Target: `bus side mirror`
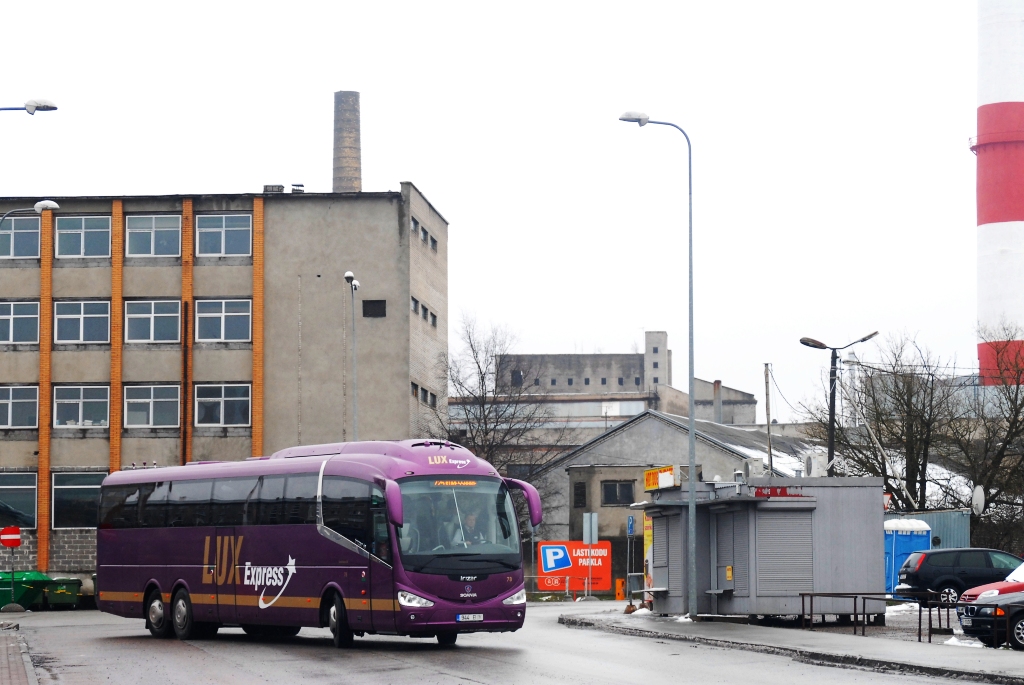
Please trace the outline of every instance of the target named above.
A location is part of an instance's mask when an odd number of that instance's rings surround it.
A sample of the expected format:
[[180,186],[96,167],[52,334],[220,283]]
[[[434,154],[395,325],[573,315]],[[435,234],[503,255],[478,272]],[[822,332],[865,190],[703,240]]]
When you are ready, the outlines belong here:
[[534,486],[524,481],[509,478],[505,478],[503,482],[511,489],[517,489],[523,492],[526,498],[532,526],[537,527],[542,521],[542,507],[540,495]]
[[404,517],[402,497],[399,484],[392,480],[385,481],[385,499],[389,521],[394,525],[400,527],[403,525]]

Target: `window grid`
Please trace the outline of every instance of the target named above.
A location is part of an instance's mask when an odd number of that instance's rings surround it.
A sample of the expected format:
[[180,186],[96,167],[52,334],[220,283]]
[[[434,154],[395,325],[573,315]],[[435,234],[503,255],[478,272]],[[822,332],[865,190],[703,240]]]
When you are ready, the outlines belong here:
[[436,239],[437,238],[431,237],[430,240],[430,246],[432,250],[432,251],[437,252],[438,247],[438,243]]
[[195,426],[200,427],[208,426],[241,427],[250,426],[250,406],[251,386],[247,384],[219,384],[215,385],[195,385]]
[[83,301],[73,302],[62,301],[54,303],[55,320],[54,325],[54,342],[60,344],[91,343],[109,343],[110,323],[110,303],[106,301]]
[[197,256],[249,256],[251,253],[252,215],[231,214],[233,215],[200,215],[196,216],[197,228]]
[[175,300],[155,301],[125,301],[125,342],[180,342],[180,302]]
[[178,385],[159,385],[155,386],[124,386],[124,427],[129,428],[154,428],[158,427],[177,428],[180,424],[179,412],[180,400],[180,390]]
[[0,222],[0,259],[35,258],[40,257],[40,217],[22,217],[12,216]]
[[39,340],[39,302],[0,302],[0,344],[37,344]]
[[416,297],[411,297],[411,308],[412,312],[418,314],[419,312],[420,304]]
[[67,217],[59,216],[56,221],[56,258],[79,258],[110,257],[111,233],[111,217],[107,216]]
[[251,300],[196,300],[195,305],[195,341],[232,342],[249,342],[251,338]]
[[[36,528],[37,512],[37,501],[36,490],[38,485],[36,473],[2,473],[0,477],[0,501],[4,506],[5,511],[0,517],[0,522],[4,525],[17,525],[24,529],[32,530]],[[31,515],[27,514],[30,509]]]
[[143,216],[133,215],[126,218],[127,228],[126,255],[132,257],[179,257],[181,244],[181,215],[163,215]]
[[53,425],[57,428],[76,428],[107,427],[109,419],[109,386],[55,386],[54,393]]
[[[53,473],[51,508],[52,529],[88,529],[95,528],[96,517],[95,512],[99,504],[101,483],[107,474],[94,472],[66,473]],[[70,525],[60,525],[65,523]]]
[[8,386],[0,388],[0,429],[33,429],[38,428],[38,386]]

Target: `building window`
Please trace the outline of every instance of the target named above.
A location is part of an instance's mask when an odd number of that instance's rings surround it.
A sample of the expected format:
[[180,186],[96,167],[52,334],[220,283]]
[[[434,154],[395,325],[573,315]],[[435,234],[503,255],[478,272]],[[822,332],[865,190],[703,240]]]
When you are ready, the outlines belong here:
[[419,223],[417,219],[413,218],[411,220],[412,226],[412,230],[415,235],[418,232],[419,228]]
[[196,341],[249,341],[251,336],[251,300],[201,300],[195,302],[196,318]]
[[426,388],[420,387],[420,399],[422,403],[426,404],[429,400],[429,393]]
[[57,243],[57,257],[62,258],[87,257],[110,257],[111,217],[67,217],[61,216],[56,219]]
[[653,368],[657,369],[658,367],[659,369],[659,363],[656,361],[654,361],[653,364]]
[[539,378],[535,378],[534,380],[534,384],[535,386],[539,386],[540,384]]
[[427,229],[423,227],[420,228],[421,235],[421,239],[423,243],[427,243],[428,241],[429,235]]
[[0,525],[7,526],[12,525],[33,530],[36,526],[36,501],[37,475],[33,473],[0,473]]
[[528,480],[534,471],[539,465],[529,463],[527,464],[510,464],[506,466],[506,475],[510,478],[522,480]]
[[0,387],[0,429],[37,428],[37,422],[38,388],[34,386],[10,386],[8,387]]
[[40,217],[9,217],[0,224],[0,258],[30,258],[39,257],[40,229]]
[[418,398],[419,387],[417,383],[412,382],[411,385],[411,393],[413,398]]
[[653,354],[658,354],[659,348],[656,346],[654,346],[653,349]]
[[411,297],[411,308],[414,313],[418,314],[420,306],[418,301],[415,297]]
[[437,399],[436,394],[430,392],[429,397],[429,406],[432,408],[436,408],[437,404]]
[[0,343],[27,344],[33,344],[38,343],[39,327],[39,302],[18,303],[14,302],[0,302]]
[[204,256],[236,255],[247,256],[251,254],[251,235],[252,219],[250,215],[224,215],[220,216],[202,215],[196,217],[197,235],[197,255]]
[[100,499],[100,486],[106,475],[105,473],[89,472],[91,473],[53,473],[52,524],[53,529],[70,528],[95,528]]
[[607,379],[605,378],[601,378],[601,385],[607,385]]
[[55,335],[54,342],[59,343],[109,343],[110,313],[110,303],[106,302],[86,301],[88,302],[55,302]]
[[59,386],[54,388],[54,427],[108,427],[109,405],[109,386]]
[[386,318],[386,300],[362,300],[363,318]]
[[428,308],[424,305],[421,309],[421,314],[424,321],[428,320],[429,313]]
[[248,426],[250,421],[250,386],[245,383],[235,385],[197,385],[195,389],[196,397],[195,422],[196,426]]
[[573,384],[573,380],[574,379],[570,378],[567,380],[567,384],[570,386],[574,385]]
[[431,326],[436,328],[437,326],[437,318],[436,314],[432,313],[431,312],[430,317]]
[[177,427],[179,423],[179,387],[175,385],[163,385],[159,386],[125,386],[124,409],[124,421],[125,427]]
[[577,482],[573,484],[573,508],[586,508],[586,482]]
[[432,237],[430,239],[430,245],[431,249],[435,252],[437,252],[438,246],[438,244],[436,238]]
[[640,377],[635,377],[634,382],[635,386],[640,386],[640,381],[641,381]]
[[517,387],[521,387],[523,384],[523,374],[521,370],[513,370],[511,373],[511,382],[512,386]]
[[602,499],[602,506],[628,506],[634,502],[633,495],[633,481],[602,481],[601,485]]
[[557,382],[556,379],[552,378],[551,381],[551,386],[555,386]]
[[624,379],[621,377],[619,377],[618,380],[618,385],[620,386],[624,385]]
[[659,378],[658,377],[654,377],[653,379],[653,383],[656,384],[660,383],[659,382]]
[[126,342],[175,342],[179,341],[180,319],[180,301],[168,301],[126,302]]
[[589,378],[585,378],[584,381],[585,386],[589,386],[590,384],[590,380]]
[[127,256],[180,256],[181,216],[176,216],[164,215],[160,216],[127,216]]

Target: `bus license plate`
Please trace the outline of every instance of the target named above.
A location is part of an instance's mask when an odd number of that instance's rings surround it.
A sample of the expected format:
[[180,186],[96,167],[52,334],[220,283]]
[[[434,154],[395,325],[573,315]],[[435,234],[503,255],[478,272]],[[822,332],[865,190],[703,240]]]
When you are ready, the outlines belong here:
[[483,614],[457,614],[457,622],[474,622],[483,620]]
[[961,625],[965,627],[971,627],[973,622],[971,618],[965,617],[961,617]]

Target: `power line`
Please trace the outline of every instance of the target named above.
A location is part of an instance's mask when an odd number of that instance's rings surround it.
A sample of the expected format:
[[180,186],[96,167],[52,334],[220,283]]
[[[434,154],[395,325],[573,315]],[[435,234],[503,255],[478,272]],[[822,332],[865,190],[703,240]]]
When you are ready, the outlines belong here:
[[769,373],[772,381],[779,395],[794,413],[799,414],[799,410],[795,407],[788,400],[782,392],[774,376],[773,365],[769,364]]

